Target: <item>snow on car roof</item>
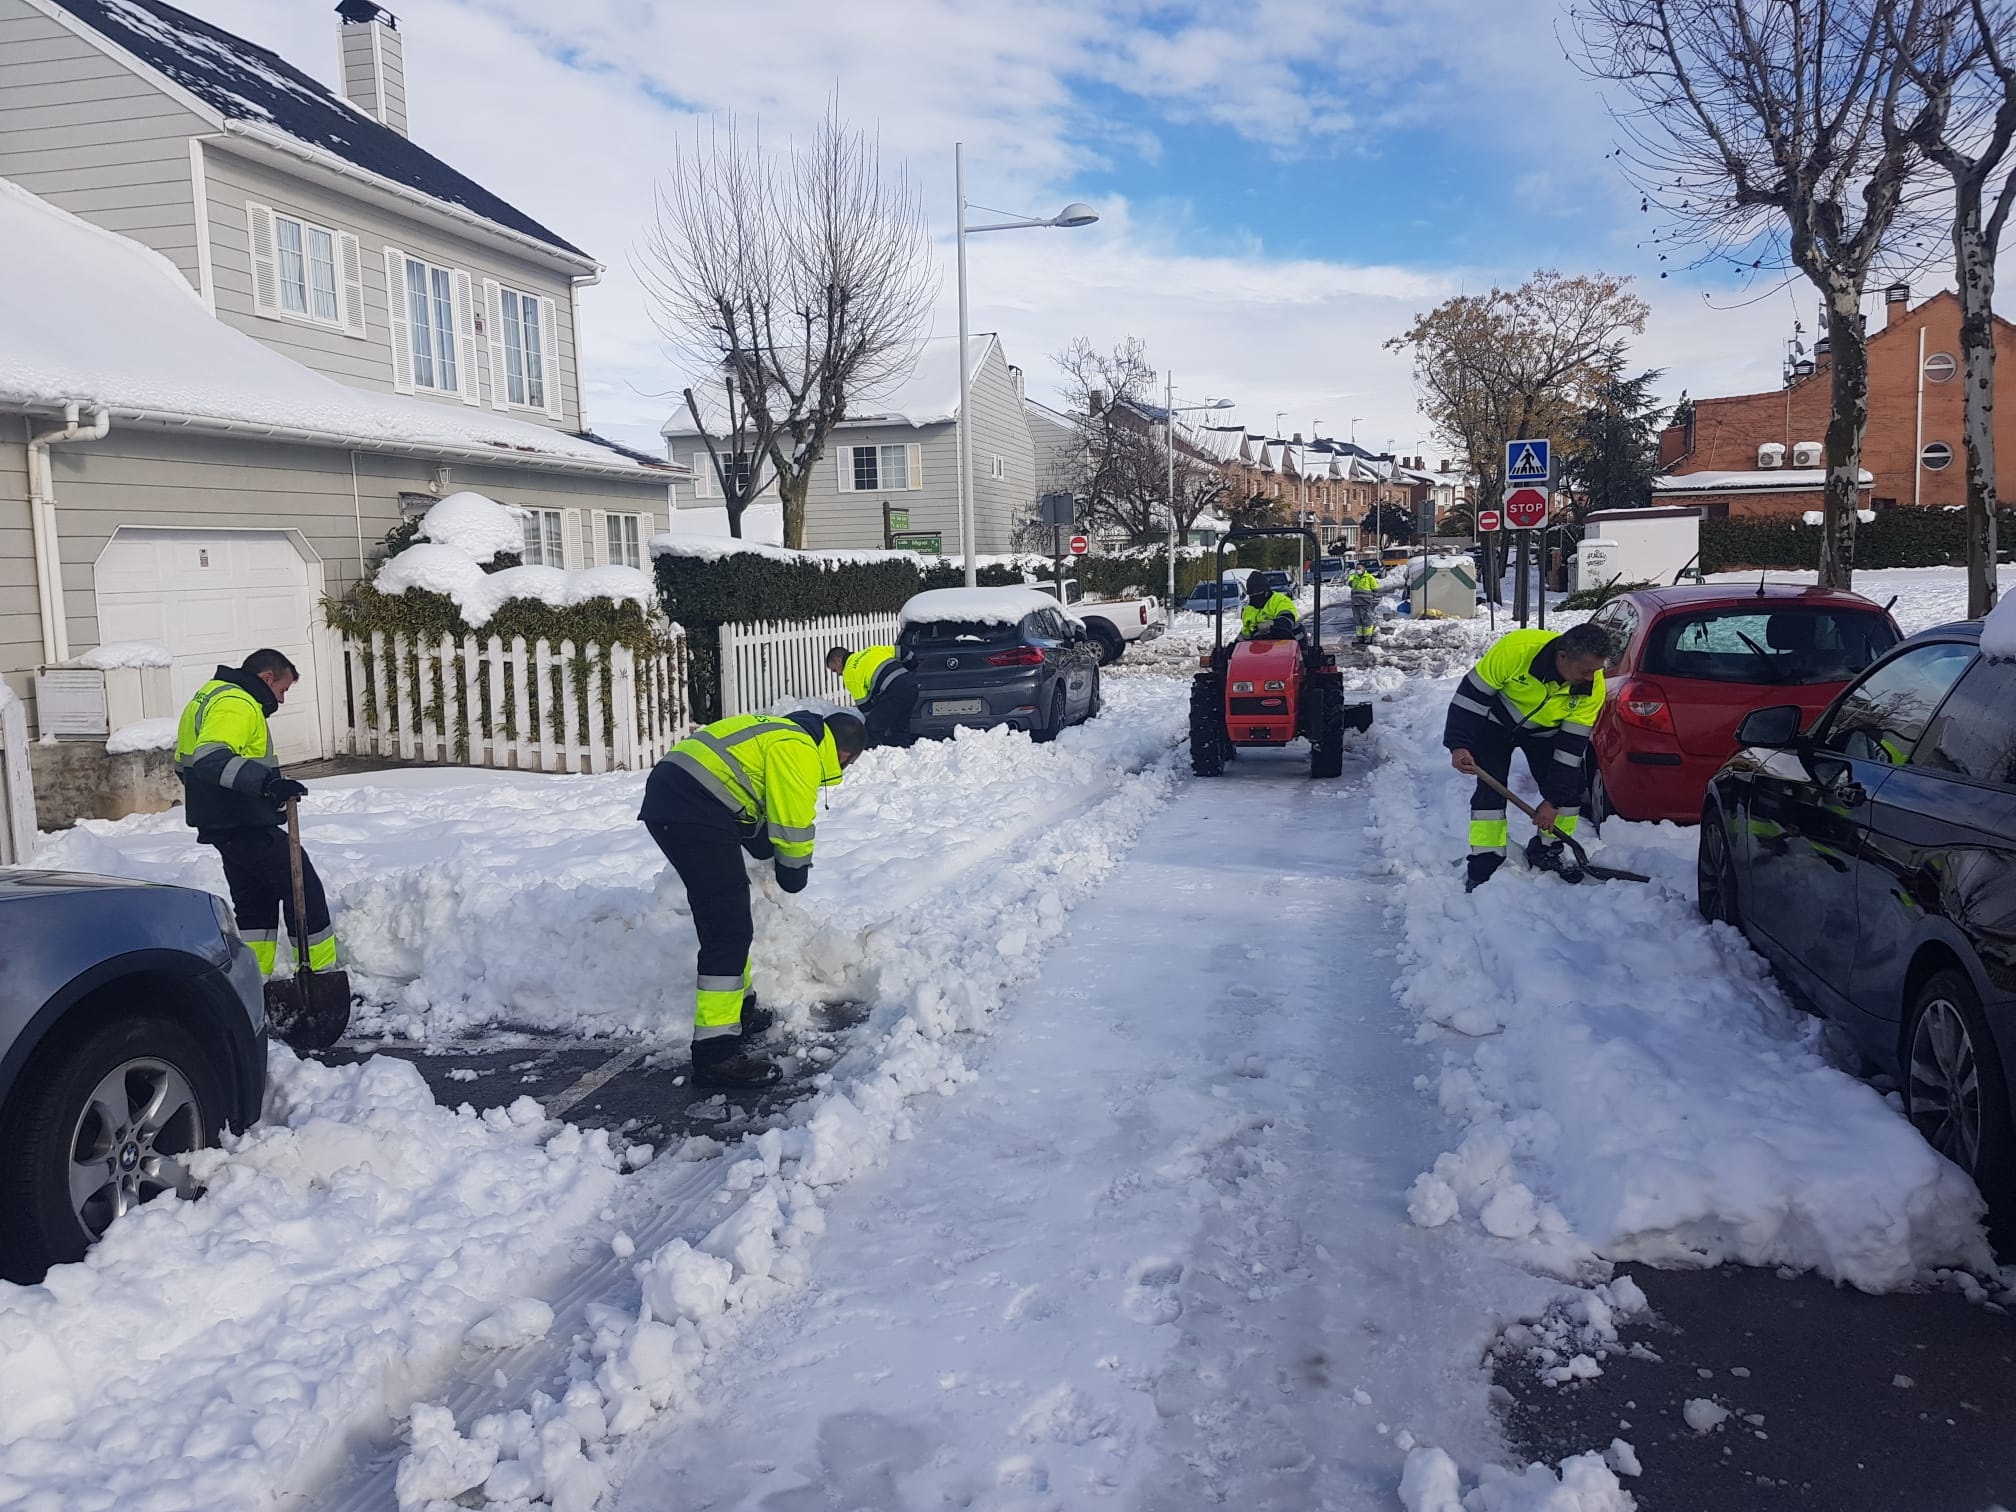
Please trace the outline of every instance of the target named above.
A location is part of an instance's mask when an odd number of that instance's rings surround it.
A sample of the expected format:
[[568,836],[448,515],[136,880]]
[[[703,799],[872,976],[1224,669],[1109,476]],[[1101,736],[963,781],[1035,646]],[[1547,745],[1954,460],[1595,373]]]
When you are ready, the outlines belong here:
[[[1001,587],[929,589],[910,598],[901,608],[899,620],[902,625],[943,622],[1014,624],[1033,611],[1060,609],[1056,598],[1027,587],[1005,586]],[[1077,618],[1063,610],[1075,623]]]
[[1995,661],[2016,661],[2016,592],[2001,597],[1984,621],[1980,639],[1981,648],[1985,656]]

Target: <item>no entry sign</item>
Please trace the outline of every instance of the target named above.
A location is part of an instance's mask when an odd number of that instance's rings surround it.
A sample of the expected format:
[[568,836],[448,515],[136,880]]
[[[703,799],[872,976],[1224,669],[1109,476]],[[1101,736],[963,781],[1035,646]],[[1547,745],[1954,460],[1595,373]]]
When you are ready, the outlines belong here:
[[1545,524],[1549,509],[1549,494],[1543,489],[1531,487],[1516,487],[1507,492],[1504,503],[1505,523],[1514,530],[1532,529]]
[[1074,555],[1083,555],[1089,552],[1089,540],[1087,536],[1080,534],[1071,536],[1069,543],[1069,552]]
[[1477,528],[1480,533],[1494,533],[1502,530],[1503,522],[1500,512],[1494,509],[1484,509],[1479,512],[1477,518]]

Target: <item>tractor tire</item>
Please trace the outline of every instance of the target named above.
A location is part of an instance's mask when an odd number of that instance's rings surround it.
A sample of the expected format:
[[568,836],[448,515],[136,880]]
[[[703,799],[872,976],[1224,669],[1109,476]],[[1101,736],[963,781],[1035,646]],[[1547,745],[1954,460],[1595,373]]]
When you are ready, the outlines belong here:
[[1193,679],[1191,694],[1189,732],[1193,775],[1200,777],[1215,777],[1223,774],[1227,750],[1225,738],[1220,680],[1213,676],[1202,675]]
[[1311,710],[1311,778],[1334,779],[1342,774],[1345,725],[1342,688],[1332,683],[1318,683],[1310,686],[1309,693],[1313,706]]

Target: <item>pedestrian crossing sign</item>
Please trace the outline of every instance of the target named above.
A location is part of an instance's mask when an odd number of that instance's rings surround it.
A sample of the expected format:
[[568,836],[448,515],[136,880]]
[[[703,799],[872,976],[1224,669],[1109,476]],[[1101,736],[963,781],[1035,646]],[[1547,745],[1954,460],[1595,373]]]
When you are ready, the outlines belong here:
[[1519,439],[1508,443],[1506,449],[1506,483],[1510,485],[1531,484],[1546,484],[1551,478],[1549,439]]

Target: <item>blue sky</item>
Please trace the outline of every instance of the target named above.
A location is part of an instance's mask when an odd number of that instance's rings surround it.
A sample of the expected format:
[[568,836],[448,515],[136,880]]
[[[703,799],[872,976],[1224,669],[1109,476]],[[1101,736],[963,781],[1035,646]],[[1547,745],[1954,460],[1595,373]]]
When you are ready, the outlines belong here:
[[[394,0],[404,36],[414,137],[600,257],[609,271],[583,298],[591,422],[622,439],[650,445],[681,366],[654,329],[629,261],[650,213],[651,186],[698,123],[732,111],[779,141],[805,129],[836,90],[848,121],[878,131],[886,160],[904,165],[925,198],[946,276],[933,334],[952,333],[952,142],[966,141],[969,198],[1008,210],[1047,213],[1077,197],[1101,208],[1097,227],[976,237],[971,260],[974,328],[997,330],[1036,394],[1055,393],[1054,353],[1081,334],[1102,346],[1135,335],[1176,375],[1182,398],[1232,397],[1239,422],[1338,433],[1411,452],[1440,449],[1416,411],[1408,362],[1380,344],[1448,294],[1519,280],[1538,267],[1634,274],[1655,315],[1636,356],[1698,394],[1773,386],[1794,303],[1784,294],[1742,310],[1709,307],[1694,278],[1660,280],[1631,191],[1606,159],[1613,136],[1594,86],[1562,59],[1551,0],[841,0],[680,0]],[[337,26],[329,7],[292,0],[186,0],[201,15],[265,43],[324,80],[333,77]]]

